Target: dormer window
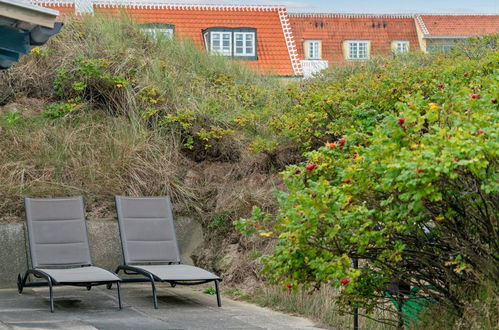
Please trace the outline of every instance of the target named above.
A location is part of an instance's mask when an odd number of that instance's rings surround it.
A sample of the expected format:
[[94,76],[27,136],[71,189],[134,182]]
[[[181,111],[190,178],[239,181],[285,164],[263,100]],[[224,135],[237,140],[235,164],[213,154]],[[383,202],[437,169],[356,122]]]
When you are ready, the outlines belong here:
[[305,40],[304,43],[304,47],[305,59],[308,60],[320,60],[322,56],[322,44],[321,40]]
[[403,40],[397,40],[392,42],[392,50],[396,53],[402,54],[403,53],[408,53],[409,51],[409,41]]
[[368,60],[370,57],[370,42],[367,40],[349,40],[346,42],[347,50],[346,48],[347,54],[346,52],[347,56],[346,55],[347,60]]
[[140,27],[141,32],[155,39],[164,36],[169,38],[173,38],[175,29],[174,25],[168,24],[152,23],[154,24],[142,24]]
[[247,60],[257,60],[256,52],[257,44],[256,29],[252,28],[237,28],[215,27],[214,28],[210,28],[203,31],[203,36],[206,48],[210,53]]

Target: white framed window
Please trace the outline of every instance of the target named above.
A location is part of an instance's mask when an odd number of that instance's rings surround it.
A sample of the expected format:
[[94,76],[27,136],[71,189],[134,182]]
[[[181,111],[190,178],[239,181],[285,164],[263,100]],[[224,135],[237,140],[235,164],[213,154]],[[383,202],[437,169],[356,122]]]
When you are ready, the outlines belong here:
[[305,59],[310,60],[314,60],[321,59],[321,51],[322,49],[321,40],[307,40],[304,42],[305,58]]
[[234,32],[235,46],[235,50],[234,52],[235,56],[255,56],[255,32]]
[[173,38],[174,34],[174,27],[173,25],[165,24],[143,24],[140,29],[141,32],[155,39],[157,39],[163,36],[170,38]]
[[347,41],[347,59],[352,60],[365,60],[369,59],[369,41],[363,40],[349,40],[351,41]]
[[215,54],[218,54],[226,56],[232,56],[232,32],[211,32],[210,39],[211,44],[210,45],[210,51]]
[[408,53],[409,51],[409,41],[403,40],[396,40],[398,41],[394,41],[393,48],[393,50],[397,53]]
[[256,28],[238,28],[216,27],[203,30],[203,36],[206,48],[210,53],[225,56],[248,60],[257,60],[257,45]]

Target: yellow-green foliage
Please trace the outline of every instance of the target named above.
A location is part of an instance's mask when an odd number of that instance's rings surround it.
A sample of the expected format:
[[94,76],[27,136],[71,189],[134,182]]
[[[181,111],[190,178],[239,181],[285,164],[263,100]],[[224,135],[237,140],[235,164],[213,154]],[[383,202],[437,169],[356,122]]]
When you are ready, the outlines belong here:
[[[302,92],[302,101],[284,118],[283,131],[307,147],[322,144],[318,149],[307,153],[307,163],[289,166],[282,174],[287,190],[278,194],[280,209],[276,219],[255,207],[252,219],[238,221],[238,226],[247,232],[276,238],[276,247],[272,254],[263,258],[265,272],[274,283],[293,286],[318,287],[327,284],[343,288],[341,301],[344,305],[362,307],[369,311],[386,300],[385,293],[390,284],[402,281],[418,288],[420,296],[445,302],[458,314],[462,313],[467,303],[474,298],[482,283],[493,279],[493,287],[497,287],[499,276],[499,224],[498,220],[499,172],[498,152],[499,148],[499,52],[489,49],[477,58],[455,55],[434,58],[423,66],[398,58],[357,70],[338,79],[313,81],[308,90]],[[362,259],[361,269],[353,269],[350,258]],[[482,40],[487,46],[498,37]],[[419,63],[429,59],[422,57]]]
[[[59,34],[52,38],[47,46],[34,49],[29,56],[4,75],[0,83],[0,103],[6,103],[22,92],[31,96],[49,98],[54,104],[47,107],[47,117],[56,118],[66,115],[75,102],[80,104],[79,109],[98,109],[107,111],[111,114],[145,118],[151,127],[165,129],[179,136],[185,148],[199,150],[211,149],[219,140],[244,139],[251,140],[256,135],[273,135],[266,127],[267,117],[273,114],[273,109],[286,108],[292,100],[286,95],[287,91],[282,84],[272,78],[258,76],[243,64],[232,62],[221,56],[212,56],[200,50],[190,40],[178,40],[160,36],[153,38],[140,31],[140,27],[125,17],[87,16],[69,20]],[[246,118],[243,128],[237,119],[242,117]],[[235,137],[234,128],[239,132]],[[237,157],[228,154],[227,158]]]
[[[244,172],[252,171],[251,163],[237,162],[246,156],[249,143],[257,135],[268,135],[265,123],[271,109],[283,107],[291,100],[284,96],[288,89],[272,78],[258,76],[244,66],[219,56],[211,56],[200,50],[188,40],[172,40],[168,38],[151,38],[141,32],[138,26],[125,17],[118,18],[84,16],[69,19],[60,33],[52,38],[46,46],[36,48],[12,68],[0,73],[0,106],[8,105],[6,113],[0,113],[0,217],[21,215],[23,196],[52,196],[85,194],[89,210],[103,217],[112,212],[112,194],[126,193],[144,195],[171,194],[181,211],[196,209],[211,210],[201,202],[213,205],[191,191],[202,187],[187,187],[182,181],[189,169],[195,167],[192,161],[217,160],[233,162],[233,180],[240,178],[239,169]],[[243,129],[235,120],[247,113],[255,114]],[[231,191],[231,179],[226,179],[227,191]]]

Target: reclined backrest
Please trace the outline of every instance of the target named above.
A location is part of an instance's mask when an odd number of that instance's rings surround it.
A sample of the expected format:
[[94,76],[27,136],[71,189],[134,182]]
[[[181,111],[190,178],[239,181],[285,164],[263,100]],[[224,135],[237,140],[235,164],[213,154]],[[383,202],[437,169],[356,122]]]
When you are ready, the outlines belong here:
[[25,203],[26,219],[28,235],[31,257],[33,268],[48,266],[53,266],[92,265],[87,230],[85,219],[83,199],[80,195],[78,197],[42,199],[25,198]]
[[125,264],[181,262],[173,220],[172,207],[169,196],[153,197],[131,197],[115,196],[120,233]]

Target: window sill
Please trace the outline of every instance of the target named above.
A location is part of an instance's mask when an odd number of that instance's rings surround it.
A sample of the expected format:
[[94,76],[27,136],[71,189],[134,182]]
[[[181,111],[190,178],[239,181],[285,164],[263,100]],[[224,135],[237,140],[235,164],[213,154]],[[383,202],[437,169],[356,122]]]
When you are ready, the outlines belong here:
[[258,59],[258,57],[256,56],[232,56],[231,58],[236,60],[251,61],[257,61]]

